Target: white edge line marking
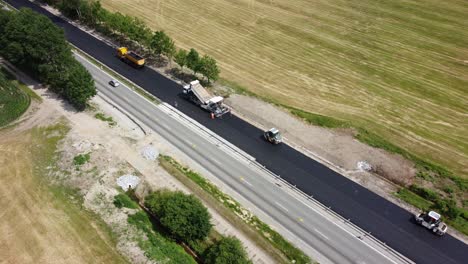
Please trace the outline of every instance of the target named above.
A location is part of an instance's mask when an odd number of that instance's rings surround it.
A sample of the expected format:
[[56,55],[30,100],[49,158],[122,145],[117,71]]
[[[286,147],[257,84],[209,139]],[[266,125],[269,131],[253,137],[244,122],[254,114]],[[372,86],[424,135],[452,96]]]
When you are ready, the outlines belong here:
[[316,232],[323,237],[328,240],[330,239],[325,235],[315,228],[314,227],[315,232]]
[[215,159],[211,159],[209,160],[219,165],[222,165],[220,162]]
[[244,179],[241,180],[246,183],[248,185],[252,187],[253,187],[253,185]]
[[277,202],[274,203],[279,206],[281,208],[287,212],[289,212],[288,209],[279,203]]

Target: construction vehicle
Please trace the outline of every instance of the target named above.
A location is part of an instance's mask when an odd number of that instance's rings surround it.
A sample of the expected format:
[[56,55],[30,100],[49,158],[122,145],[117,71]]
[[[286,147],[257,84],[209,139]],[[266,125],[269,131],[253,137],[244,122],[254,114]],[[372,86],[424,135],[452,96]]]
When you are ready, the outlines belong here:
[[138,68],[139,68],[143,67],[145,63],[145,59],[139,55],[132,51],[129,51],[128,48],[124,47],[121,47],[117,49],[117,55],[120,59],[128,64],[129,64]]
[[428,211],[430,212],[425,212],[415,215],[415,219],[416,223],[430,230],[435,234],[439,235],[440,236],[444,235],[447,231],[448,228],[446,224],[441,221],[441,215],[433,211]]
[[269,130],[264,132],[264,138],[271,143],[276,145],[282,142],[282,138],[281,134],[278,129],[274,128],[272,128]]
[[209,112],[215,117],[220,117],[225,114],[230,112],[230,109],[223,104],[224,97],[218,96],[213,96],[200,84],[198,80],[195,80],[184,86],[183,94],[185,98],[191,101],[202,108]]

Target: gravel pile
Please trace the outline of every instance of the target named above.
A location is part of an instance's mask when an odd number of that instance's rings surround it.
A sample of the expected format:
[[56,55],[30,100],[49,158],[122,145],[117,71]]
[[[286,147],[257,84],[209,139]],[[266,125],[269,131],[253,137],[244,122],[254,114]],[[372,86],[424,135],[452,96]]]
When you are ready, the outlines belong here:
[[155,160],[159,155],[159,154],[156,149],[152,146],[150,145],[146,145],[142,150],[142,154],[145,159],[150,160]]
[[117,179],[117,185],[121,187],[124,191],[126,191],[130,188],[129,187],[133,189],[139,184],[140,180],[140,178],[136,176],[132,175],[123,175]]

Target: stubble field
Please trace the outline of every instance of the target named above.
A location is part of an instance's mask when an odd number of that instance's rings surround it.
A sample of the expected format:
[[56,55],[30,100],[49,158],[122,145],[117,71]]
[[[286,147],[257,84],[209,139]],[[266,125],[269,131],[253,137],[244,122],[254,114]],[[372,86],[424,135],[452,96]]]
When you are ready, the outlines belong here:
[[48,185],[47,172],[53,158],[57,142],[62,138],[67,129],[59,124],[45,128],[35,128],[28,131],[20,132],[0,130],[0,195],[0,206],[3,210],[0,214],[0,263],[126,263],[125,259],[118,253],[110,236],[102,224],[95,220],[95,216],[86,211],[77,203],[70,202],[73,192],[65,188]]
[[187,49],[193,47],[216,58],[222,69],[222,77],[236,83],[265,98],[308,111],[352,122],[356,126],[363,127],[420,156],[445,166],[461,176],[468,178],[468,30],[468,2],[461,0],[440,1],[436,0],[400,0],[390,1],[356,0],[349,1],[339,0],[260,0],[256,1],[242,0],[237,1],[227,0],[102,0],[103,7],[139,17],[155,30],[163,29],[175,39],[177,46]]

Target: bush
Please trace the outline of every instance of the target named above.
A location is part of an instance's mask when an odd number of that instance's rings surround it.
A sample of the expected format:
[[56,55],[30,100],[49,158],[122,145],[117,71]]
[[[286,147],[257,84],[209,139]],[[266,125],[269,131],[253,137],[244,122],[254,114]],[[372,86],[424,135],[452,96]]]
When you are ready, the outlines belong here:
[[153,231],[153,226],[147,214],[143,210],[129,216],[128,219],[129,224],[134,225],[138,229],[145,233],[146,239],[139,239],[138,244],[145,252],[145,255],[152,259],[162,263],[173,264],[194,264],[196,263],[193,258],[186,253],[182,247],[173,242],[166,239],[160,234]]
[[432,203],[428,201],[416,194],[405,188],[402,188],[395,194],[404,201],[426,211],[432,206]]
[[81,154],[74,157],[73,161],[74,165],[75,165],[79,166],[84,164],[88,162],[90,159],[90,154],[88,153],[86,154]]
[[445,186],[443,189],[444,192],[448,194],[450,194],[454,193],[454,192],[453,188],[449,186]]
[[219,241],[209,249],[206,255],[205,260],[205,264],[223,264],[227,263],[234,264],[248,264],[253,263],[248,259],[247,254],[242,246],[241,242],[237,239],[233,237],[225,237]]
[[122,193],[115,196],[114,197],[114,204],[117,208],[121,208],[124,207],[132,209],[136,209],[139,207],[137,203],[134,201],[127,195],[123,193]]
[[411,191],[428,200],[435,202],[439,200],[439,196],[436,192],[413,184],[409,188]]
[[187,242],[206,238],[210,231],[212,226],[210,222],[211,217],[208,212],[206,207],[195,197],[192,195],[187,195],[181,192],[172,192],[165,190],[151,193],[145,200],[145,205],[159,220],[162,225],[177,239]]
[[438,210],[444,215],[448,218],[453,220],[457,218],[462,212],[457,206],[455,201],[452,199],[441,199],[436,201],[433,207],[436,210]]

